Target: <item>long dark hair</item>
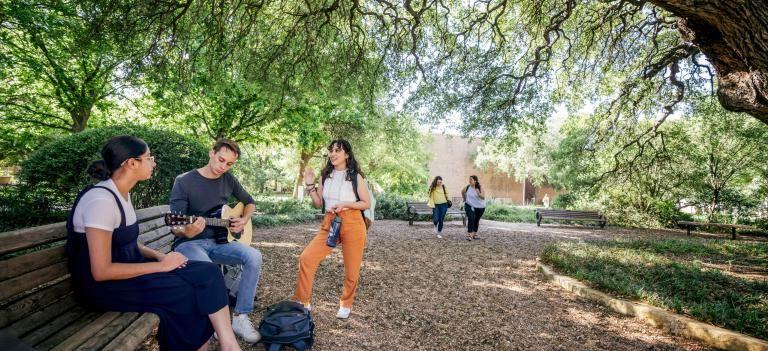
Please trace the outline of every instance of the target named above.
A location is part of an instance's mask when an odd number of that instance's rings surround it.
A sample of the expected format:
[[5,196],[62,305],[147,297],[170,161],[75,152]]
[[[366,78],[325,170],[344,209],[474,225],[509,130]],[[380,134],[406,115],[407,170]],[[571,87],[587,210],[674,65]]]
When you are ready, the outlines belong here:
[[[478,192],[479,191],[481,191],[481,186],[479,182],[478,177],[475,175],[471,175],[470,178],[472,178],[476,183]],[[469,188],[469,185],[468,186]]]
[[433,180],[430,186],[428,193],[428,194],[430,197],[432,193],[437,185],[437,181],[439,180],[443,180],[444,179],[440,176],[436,176]]
[[[358,163],[355,158],[350,143],[344,139],[337,139],[332,141],[331,141],[327,148],[329,154],[333,149],[334,147],[338,147],[346,152],[348,156],[347,163],[347,168],[346,181],[352,181],[355,176],[359,174],[364,177],[364,175],[360,168]],[[334,169],[334,167],[330,160],[330,157],[328,157],[326,164],[321,173],[321,183],[330,176]]]
[[141,139],[133,136],[123,135],[114,137],[108,140],[102,148],[101,153],[102,159],[92,162],[87,169],[87,173],[92,177],[101,180],[108,180],[116,170],[121,167],[124,162],[129,159],[139,157],[148,150],[148,145]]

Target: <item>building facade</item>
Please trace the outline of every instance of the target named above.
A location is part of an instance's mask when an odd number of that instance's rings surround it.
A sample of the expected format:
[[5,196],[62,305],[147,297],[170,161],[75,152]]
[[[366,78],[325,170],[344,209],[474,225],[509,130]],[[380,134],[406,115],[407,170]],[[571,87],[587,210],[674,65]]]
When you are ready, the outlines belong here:
[[471,140],[458,136],[439,134],[433,134],[431,143],[427,144],[427,150],[432,156],[429,166],[430,175],[427,186],[435,176],[441,176],[451,197],[459,197],[462,190],[468,183],[469,175],[476,175],[486,194],[486,198],[498,200],[518,205],[541,205],[543,197],[547,194],[551,203],[557,196],[555,189],[548,185],[536,187],[528,180],[519,181],[505,173],[496,171],[491,167],[487,169],[480,169],[475,166],[474,159],[479,146],[483,144],[479,139]]

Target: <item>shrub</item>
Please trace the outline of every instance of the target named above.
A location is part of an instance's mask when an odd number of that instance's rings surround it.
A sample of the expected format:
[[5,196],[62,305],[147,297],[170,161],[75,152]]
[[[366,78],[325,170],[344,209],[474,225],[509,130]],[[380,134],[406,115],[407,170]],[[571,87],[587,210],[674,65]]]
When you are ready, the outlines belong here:
[[14,186],[12,187],[0,187],[0,232],[52,223],[66,220],[67,210],[52,205],[59,198],[58,194],[48,189],[30,187],[26,186]]
[[482,218],[486,219],[506,222],[529,223],[535,223],[535,214],[532,208],[519,207],[495,201],[488,201],[487,206]]
[[668,201],[655,201],[652,205],[651,210],[651,214],[655,216],[660,223],[662,225],[666,227],[676,227],[677,221],[690,221],[693,219],[692,215],[680,211],[674,202]]
[[143,139],[149,146],[152,153],[156,158],[157,164],[153,177],[149,180],[141,182],[131,191],[131,198],[135,208],[143,208],[167,203],[173,181],[177,175],[207,163],[207,147],[194,139],[172,132],[141,126],[123,125],[92,129],[56,140],[41,147],[24,162],[20,174],[20,180],[28,186],[59,194],[50,208],[69,208],[77,193],[86,186],[95,181],[86,174],[87,166],[94,160],[100,159],[100,150],[107,139],[118,135],[132,135]]
[[380,193],[374,195],[376,199],[376,204],[375,215],[376,219],[399,219],[404,220],[408,219],[406,202],[411,202],[422,201],[424,200],[419,200],[392,193]]

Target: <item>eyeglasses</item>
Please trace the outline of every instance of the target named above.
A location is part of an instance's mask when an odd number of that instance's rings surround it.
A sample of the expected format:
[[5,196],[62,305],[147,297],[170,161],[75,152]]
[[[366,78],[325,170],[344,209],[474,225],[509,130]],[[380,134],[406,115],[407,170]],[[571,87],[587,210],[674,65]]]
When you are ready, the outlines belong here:
[[141,161],[145,159],[155,162],[155,156],[146,156],[144,157],[135,157],[127,159],[122,162],[120,166],[123,166],[127,161],[131,159],[135,159]]

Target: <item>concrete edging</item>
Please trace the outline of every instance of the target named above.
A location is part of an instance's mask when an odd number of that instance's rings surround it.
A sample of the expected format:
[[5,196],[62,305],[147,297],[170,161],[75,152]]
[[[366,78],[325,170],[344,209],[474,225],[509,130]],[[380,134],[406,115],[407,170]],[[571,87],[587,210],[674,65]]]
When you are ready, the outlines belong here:
[[563,288],[577,295],[594,301],[606,306],[619,313],[637,318],[646,323],[665,330],[673,334],[688,337],[702,342],[710,346],[729,351],[768,351],[768,341],[749,336],[730,330],[718,327],[670,312],[660,308],[613,297],[588,287],[577,280],[566,276],[555,274],[551,268],[537,261],[537,268],[549,280]]

